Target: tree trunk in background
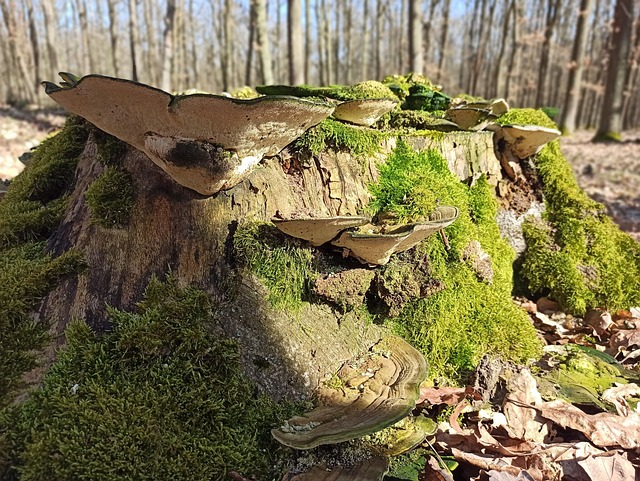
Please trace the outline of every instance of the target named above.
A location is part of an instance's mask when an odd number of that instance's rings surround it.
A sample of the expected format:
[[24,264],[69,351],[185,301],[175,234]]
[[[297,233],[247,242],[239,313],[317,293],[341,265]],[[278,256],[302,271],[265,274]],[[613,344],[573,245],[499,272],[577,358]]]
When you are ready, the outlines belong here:
[[505,53],[509,37],[508,38],[512,14],[512,11],[515,7],[513,1],[509,0],[505,0],[503,7],[503,21],[499,51],[497,60],[493,70],[493,78],[491,92],[491,97],[499,97],[501,92],[503,91],[503,80],[506,75],[503,74]]
[[634,0],[616,0],[612,38],[609,54],[608,71],[600,119],[595,139],[610,140],[618,139],[622,128],[622,114],[623,98],[631,39],[633,12]]
[[580,8],[571,58],[571,63],[567,88],[560,124],[561,129],[567,133],[572,133],[576,128],[576,119],[578,103],[580,96],[584,57],[587,40],[587,25],[592,12],[594,4],[594,0],[581,0]]
[[363,81],[369,76],[367,75],[368,69],[368,57],[369,35],[368,27],[367,23],[368,19],[369,0],[364,0],[363,7],[363,17],[362,42],[361,63],[360,76]]
[[302,11],[301,0],[288,0],[288,38],[288,48],[289,56],[288,60],[289,70],[289,83],[293,85],[305,84],[304,73],[304,49],[302,27]]
[[9,45],[9,51],[13,66],[10,67],[8,82],[17,79],[17,83],[12,86],[12,93],[17,97],[9,100],[16,102],[25,100],[30,103],[33,102],[33,91],[28,80],[31,76],[27,68],[19,40],[18,28],[12,12],[19,12],[14,0],[10,0],[9,2],[5,1],[0,2],[0,7],[4,20],[7,33],[7,41]]
[[347,1],[345,5],[346,13],[346,24],[345,28],[346,42],[346,48],[347,58],[345,68],[346,75],[345,78],[347,84],[350,85],[353,83],[353,38],[352,34],[353,22],[353,6],[351,2]]
[[[377,0],[376,5],[376,13],[375,36],[376,39],[375,44],[375,78],[378,80],[382,80],[382,76],[383,40],[383,22],[385,14],[386,3],[381,0]],[[364,20],[366,28],[366,16]],[[361,80],[365,80],[363,77]]]
[[424,69],[423,56],[423,38],[421,0],[409,0],[408,28],[409,34],[409,68],[412,72],[423,73]]
[[111,53],[112,66],[115,76],[118,77],[119,75],[118,64],[117,60],[118,54],[118,37],[116,21],[115,6],[116,0],[108,0],[109,31],[110,35]]
[[426,20],[423,24],[423,65],[429,65],[429,58],[431,55],[431,33],[434,20],[435,16],[435,11],[438,5],[440,0],[431,0],[430,3],[428,16]]
[[190,85],[195,87],[200,85],[200,71],[198,55],[198,47],[200,44],[198,37],[198,29],[196,23],[197,18],[194,6],[194,0],[189,0],[189,14],[188,18],[189,28],[189,33],[190,43],[185,45],[185,49],[190,44],[189,54],[190,58],[192,77],[190,77]]
[[509,62],[504,94],[503,93],[504,98],[511,102],[514,98],[512,87],[512,82],[518,70],[519,72],[520,60],[520,29],[519,25],[520,7],[518,0],[512,0],[512,17],[513,15],[512,24],[512,50]]
[[40,62],[40,50],[35,19],[33,4],[33,0],[26,0],[28,24],[29,26],[29,38],[31,46],[33,61],[33,97],[38,105],[40,104],[39,98],[41,77]]
[[136,50],[138,43],[138,28],[137,15],[136,0],[128,0],[129,18],[129,48],[131,60],[131,80],[138,81],[137,61],[136,56]]
[[444,0],[444,10],[442,16],[442,23],[440,36],[438,69],[436,78],[438,83],[441,83],[444,77],[445,62],[448,39],[449,22],[450,6],[451,0]]
[[633,108],[634,103],[637,105],[639,101],[638,95],[632,95],[631,92],[637,92],[638,84],[638,70],[640,62],[640,18],[637,18],[633,44],[629,58],[629,66],[625,91],[626,93],[624,97],[622,114],[623,120],[623,128],[626,126],[633,126],[636,124],[632,120],[631,112]]
[[44,21],[46,39],[48,62],[49,60],[49,72],[50,78],[55,78],[56,72],[59,69],[56,48],[56,41],[57,23],[54,9],[52,4],[53,0],[43,0],[42,5]]
[[232,76],[233,70],[233,51],[232,47],[233,43],[233,0],[225,0],[224,7],[224,43],[223,70],[222,74],[223,80],[223,90],[227,92],[231,89]]
[[264,84],[269,85],[274,83],[270,47],[268,40],[267,17],[266,0],[253,0],[253,7],[255,12],[256,24],[257,50],[259,59],[261,75],[261,83]]
[[248,40],[246,62],[245,66],[245,70],[244,83],[249,86],[253,84],[252,78],[253,66],[253,61],[255,46],[255,29],[256,31],[255,25],[256,21],[255,19],[256,15],[254,7],[254,2],[251,2],[249,6],[249,36]]
[[[304,75],[306,83],[311,83],[311,48],[312,44],[311,35],[312,31],[311,26],[311,0],[305,0],[305,26],[304,31],[305,35],[304,56],[305,61],[304,66]],[[266,23],[265,25],[265,31],[266,29]]]
[[548,0],[547,4],[546,23],[544,31],[544,41],[542,45],[539,68],[537,86],[535,105],[537,107],[542,107],[546,99],[547,89],[547,81],[551,52],[551,39],[554,33],[555,27],[558,17],[558,12],[560,5],[560,0]]
[[175,13],[176,9],[175,4],[175,0],[167,0],[166,11],[164,19],[163,46],[162,67],[161,88],[166,91],[171,91],[171,75],[173,59],[174,29]]
[[330,30],[329,10],[327,7],[326,0],[322,0],[321,14],[322,18],[322,28],[323,42],[325,54],[326,82],[330,84],[334,82],[333,60],[332,49],[332,38]]
[[77,0],[77,9],[79,21],[83,53],[83,67],[85,75],[94,72],[95,70],[92,53],[87,16],[86,5],[84,0]]

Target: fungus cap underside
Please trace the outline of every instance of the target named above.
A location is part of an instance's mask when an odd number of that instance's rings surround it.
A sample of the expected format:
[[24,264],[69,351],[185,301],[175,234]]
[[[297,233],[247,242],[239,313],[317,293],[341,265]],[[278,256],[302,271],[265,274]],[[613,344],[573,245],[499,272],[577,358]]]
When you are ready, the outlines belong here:
[[272,218],[271,220],[278,229],[288,235],[308,241],[314,246],[318,246],[332,240],[343,231],[350,228],[364,225],[370,222],[370,218],[361,216],[337,216],[326,218],[312,218],[308,217],[295,219],[286,219]]
[[538,153],[545,144],[559,137],[561,133],[559,130],[551,128],[533,125],[517,125],[505,124],[500,127],[499,134],[510,146],[512,151],[518,158],[523,159],[527,158]]

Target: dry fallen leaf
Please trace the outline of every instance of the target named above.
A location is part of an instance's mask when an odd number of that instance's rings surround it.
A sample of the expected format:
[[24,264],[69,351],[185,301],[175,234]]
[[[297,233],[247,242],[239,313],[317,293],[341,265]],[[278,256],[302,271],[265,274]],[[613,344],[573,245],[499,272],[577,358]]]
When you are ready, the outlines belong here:
[[640,346],[640,329],[635,329],[631,330],[618,330],[615,334],[611,336],[610,342],[610,346],[618,351],[623,350],[627,350],[633,346]]
[[577,461],[578,465],[583,469],[587,477],[583,479],[589,479],[593,481],[633,481],[636,477],[636,471],[634,466],[627,458],[627,453],[622,454],[614,452],[604,454],[595,456],[589,456]]
[[535,380],[528,369],[522,369],[515,377],[509,380],[507,384],[507,388],[509,392],[505,400],[503,411],[507,420],[507,430],[510,436],[517,439],[542,443],[549,432],[548,426],[548,422],[540,417],[538,412],[533,408],[528,406],[542,403],[542,399],[540,394],[537,389],[537,385]]
[[625,398],[640,395],[640,386],[634,383],[625,384],[607,389],[602,393],[601,397],[604,401],[612,403],[616,408],[618,415],[623,416],[628,416],[631,411],[629,406]]
[[451,406],[458,404],[467,397],[471,397],[475,400],[481,399],[481,397],[476,390],[471,387],[458,388],[456,387],[444,387],[440,388],[430,387],[420,387],[420,396],[417,402],[419,404],[427,402],[431,405],[445,404]]
[[540,412],[542,416],[562,426],[580,431],[597,446],[601,447],[620,446],[626,449],[640,448],[640,416],[635,412],[626,417],[616,415],[608,413],[601,413],[590,415],[563,400],[558,399],[550,402],[545,402],[535,406]]

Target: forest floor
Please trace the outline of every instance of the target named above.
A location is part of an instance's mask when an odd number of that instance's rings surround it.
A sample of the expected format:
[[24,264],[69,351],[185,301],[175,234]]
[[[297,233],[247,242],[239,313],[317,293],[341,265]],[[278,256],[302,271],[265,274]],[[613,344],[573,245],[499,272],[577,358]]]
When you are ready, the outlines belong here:
[[[592,131],[582,131],[562,140],[562,150],[572,166],[580,184],[592,198],[606,206],[614,220],[637,240],[640,241],[640,130],[624,132],[622,142],[618,144],[591,144],[590,139],[594,136]],[[17,158],[35,146],[53,130],[60,127],[64,121],[64,116],[61,111],[56,109],[23,111],[7,106],[0,105],[0,179],[10,179],[19,173],[23,167]]]

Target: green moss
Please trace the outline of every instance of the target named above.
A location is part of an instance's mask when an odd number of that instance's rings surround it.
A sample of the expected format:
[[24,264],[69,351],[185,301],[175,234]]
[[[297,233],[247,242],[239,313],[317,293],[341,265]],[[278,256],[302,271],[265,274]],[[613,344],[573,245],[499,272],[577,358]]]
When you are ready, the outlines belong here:
[[349,87],[345,87],[339,90],[337,98],[340,100],[369,99],[394,98],[396,97],[395,95],[387,86],[380,82],[376,81],[364,81]]
[[9,460],[15,468],[0,467],[0,478],[5,479],[18,472],[22,481],[46,479],[65,480],[90,479],[94,480],[135,479],[224,480],[231,469],[263,479],[272,477],[277,449],[268,432],[279,420],[297,413],[291,405],[278,405],[263,396],[257,396],[253,385],[241,374],[237,349],[233,342],[221,339],[210,331],[212,305],[206,293],[190,288],[180,289],[172,278],[164,284],[152,279],[136,314],[109,309],[113,330],[100,338],[83,322],[72,323],[67,330],[67,345],[45,378],[44,386],[19,408],[7,411],[0,418],[0,444],[9,449]]
[[291,86],[285,85],[279,85],[257,86],[256,89],[258,93],[265,95],[290,95],[298,97],[326,97],[343,101],[359,99],[395,98],[394,94],[388,87],[377,81],[366,81],[350,86],[334,85],[318,87],[306,85]]
[[539,109],[524,108],[522,109],[511,109],[496,120],[497,123],[503,125],[511,124],[518,125],[535,125],[550,128],[557,129],[556,125],[543,110]]
[[9,402],[22,387],[22,373],[36,366],[36,350],[41,348],[46,340],[47,323],[34,321],[30,313],[37,308],[39,300],[54,288],[64,276],[80,271],[84,264],[80,255],[73,250],[54,258],[47,254],[43,242],[59,224],[67,204],[67,194],[73,185],[76,166],[88,134],[85,122],[78,118],[70,117],[60,132],[44,141],[33,153],[31,162],[20,175],[12,181],[7,193],[0,203],[0,406]]
[[459,130],[457,126],[446,120],[434,115],[434,113],[417,110],[402,110],[392,112],[388,123],[391,128],[398,129],[412,129],[434,131],[442,131],[446,132]]
[[297,140],[295,145],[297,149],[312,155],[317,155],[329,148],[347,151],[357,156],[371,155],[381,150],[381,143],[385,137],[385,133],[375,130],[362,127],[353,126],[331,119],[327,119],[306,132]]
[[607,132],[601,133],[599,132],[593,137],[592,142],[620,142],[622,139],[620,132]]
[[[388,321],[390,326],[424,353],[430,365],[430,376],[461,379],[465,372],[472,369],[486,352],[496,353],[513,360],[522,361],[539,354],[539,345],[534,330],[525,313],[511,302],[513,251],[500,236],[495,219],[497,207],[491,187],[482,177],[472,188],[463,184],[448,170],[446,162],[439,153],[432,151],[417,153],[404,143],[400,142],[386,163],[381,166],[379,182],[371,187],[373,198],[369,206],[374,212],[391,211],[403,222],[421,219],[429,215],[439,201],[442,205],[452,205],[460,208],[460,218],[445,230],[451,247],[447,251],[439,236],[433,236],[415,248],[416,256],[426,255],[431,281],[444,286],[442,290],[423,299],[416,298],[408,302],[396,318]],[[491,285],[479,280],[474,272],[462,259],[463,249],[474,239],[480,241],[483,249],[490,255],[495,276]]]
[[311,248],[301,246],[297,241],[281,233],[270,224],[255,222],[249,222],[239,226],[234,236],[234,249],[238,261],[253,272],[265,285],[269,290],[268,300],[274,307],[283,309],[296,310],[301,308],[303,302],[309,298],[312,280],[315,275],[314,261]]
[[123,227],[128,224],[135,198],[135,184],[133,178],[127,171],[114,167],[107,167],[101,175],[89,185],[85,194],[91,217],[93,221],[105,227]]
[[127,150],[127,144],[119,139],[104,132],[95,127],[93,129],[94,139],[96,146],[96,159],[105,166],[120,166],[122,162],[122,159]]
[[567,309],[577,314],[582,314],[590,307],[603,307],[611,309],[626,308],[640,304],[640,245],[617,227],[605,213],[603,206],[590,199],[580,188],[570,166],[561,153],[559,143],[555,141],[546,146],[534,159],[543,187],[546,203],[546,223],[530,221],[523,226],[527,248],[520,273],[533,293],[545,293],[557,300]]

